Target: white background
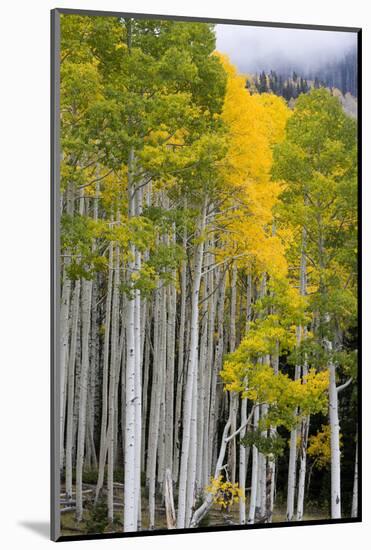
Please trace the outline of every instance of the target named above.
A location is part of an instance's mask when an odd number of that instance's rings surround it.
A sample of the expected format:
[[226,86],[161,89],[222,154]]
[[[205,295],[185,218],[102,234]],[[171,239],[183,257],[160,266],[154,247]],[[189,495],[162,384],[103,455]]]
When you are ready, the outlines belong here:
[[[84,0],[54,3],[48,0],[6,0],[2,5],[0,15],[0,37],[1,41],[0,86],[1,101],[0,130],[2,160],[0,166],[0,336],[1,340],[0,351],[0,442],[0,545],[6,549],[38,549],[55,544],[48,540],[49,500],[49,179],[49,96],[50,37],[49,9],[63,7],[181,15],[364,27],[364,57],[368,62],[368,72],[364,62],[364,128],[369,124],[370,60],[369,18],[366,0],[264,0],[251,2],[199,0],[126,0]],[[143,549],[155,550],[172,548],[174,544],[181,550],[191,546],[195,549],[211,545],[215,548],[236,547],[313,550],[313,548],[363,549],[367,540],[371,539],[370,518],[370,502],[364,502],[364,524],[306,527],[235,532],[183,535],[69,543],[69,548],[125,547],[132,550]],[[365,323],[364,332],[364,459],[364,494],[370,485],[370,377],[369,326]],[[370,191],[367,185],[370,175],[369,152],[364,151],[364,243],[370,243]],[[364,312],[370,311],[370,284],[364,284]],[[364,281],[370,281],[370,259],[366,246]]]

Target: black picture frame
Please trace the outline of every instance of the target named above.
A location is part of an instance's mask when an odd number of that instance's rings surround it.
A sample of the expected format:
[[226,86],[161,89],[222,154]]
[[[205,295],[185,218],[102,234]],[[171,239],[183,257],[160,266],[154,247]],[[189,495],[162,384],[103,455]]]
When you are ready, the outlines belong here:
[[[333,525],[345,523],[357,523],[362,521],[362,373],[361,365],[362,347],[362,320],[361,316],[362,294],[361,284],[362,276],[362,193],[361,185],[362,179],[362,29],[358,27],[349,27],[261,21],[192,17],[185,16],[76,9],[56,8],[51,11],[51,116],[50,120],[51,140],[51,204],[50,208],[51,216],[51,297],[51,386],[50,390],[51,410],[50,434],[51,446],[51,496],[50,509],[51,539],[56,542],[165,535],[192,533],[228,531],[275,528],[298,526]],[[60,198],[59,193],[60,171],[60,132],[59,128],[60,108],[60,16],[63,14],[109,17],[127,17],[141,19],[154,19],[262,27],[355,33],[357,37],[357,69],[358,91],[357,115],[358,151],[358,280],[359,284],[358,299],[358,317],[359,321],[358,346],[358,392],[359,466],[358,517],[354,518],[310,520],[262,524],[204,527],[167,530],[163,529],[126,533],[89,534],[64,536],[60,534],[59,496],[60,492],[59,449],[59,418],[60,396],[59,365],[59,312],[60,264],[59,260],[60,248]]]

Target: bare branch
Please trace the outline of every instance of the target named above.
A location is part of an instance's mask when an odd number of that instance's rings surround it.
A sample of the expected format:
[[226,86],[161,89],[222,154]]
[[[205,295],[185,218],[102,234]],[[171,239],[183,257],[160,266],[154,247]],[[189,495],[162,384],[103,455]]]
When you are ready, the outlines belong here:
[[342,391],[351,384],[352,380],[353,380],[351,376],[344,384],[343,384],[336,388],[337,392],[340,393]]

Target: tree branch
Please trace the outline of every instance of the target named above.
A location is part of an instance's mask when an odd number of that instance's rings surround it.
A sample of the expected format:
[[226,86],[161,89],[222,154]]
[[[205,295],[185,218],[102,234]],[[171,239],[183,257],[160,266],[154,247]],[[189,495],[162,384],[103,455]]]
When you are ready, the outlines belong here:
[[353,380],[351,376],[344,384],[343,384],[336,388],[337,392],[340,393],[342,391],[351,384],[352,380]]

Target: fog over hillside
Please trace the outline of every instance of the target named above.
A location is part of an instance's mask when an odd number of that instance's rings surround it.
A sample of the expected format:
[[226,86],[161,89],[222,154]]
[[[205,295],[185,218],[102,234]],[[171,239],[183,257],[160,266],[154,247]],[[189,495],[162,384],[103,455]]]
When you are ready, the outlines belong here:
[[351,53],[356,52],[357,40],[357,33],[349,32],[327,31],[300,29],[289,29],[269,27],[261,27],[233,25],[216,25],[217,50],[227,54],[242,73],[253,73],[273,70],[283,74],[290,73],[294,70],[304,75],[312,74],[326,66],[336,64],[342,61]]

